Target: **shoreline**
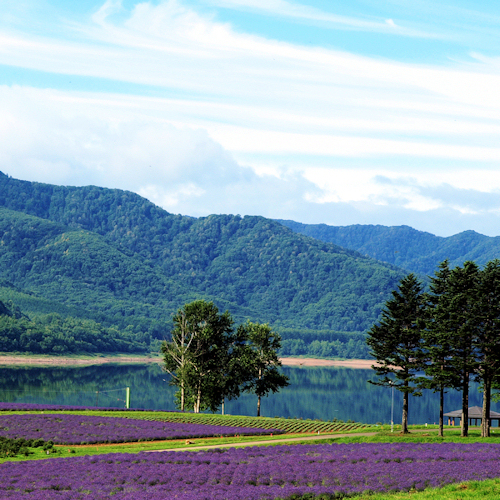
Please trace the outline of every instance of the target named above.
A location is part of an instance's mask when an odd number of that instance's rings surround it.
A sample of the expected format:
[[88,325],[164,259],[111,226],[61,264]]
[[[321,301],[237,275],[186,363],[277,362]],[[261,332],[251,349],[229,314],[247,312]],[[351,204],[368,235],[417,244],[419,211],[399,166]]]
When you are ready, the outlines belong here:
[[372,365],[376,364],[375,360],[357,359],[339,360],[308,358],[300,358],[288,357],[286,358],[279,358],[283,366],[293,366],[316,367],[329,367],[333,366],[344,367],[359,369],[371,369]]
[[[39,355],[13,355],[5,354],[0,356],[0,366],[84,366],[119,363],[122,364],[162,363],[162,356],[135,356],[131,355],[115,356],[88,356],[77,357],[61,356]],[[373,360],[356,359],[344,360],[339,360],[308,358],[285,357],[280,359],[283,366],[326,367],[332,366],[345,367],[359,369],[370,369],[374,362]]]

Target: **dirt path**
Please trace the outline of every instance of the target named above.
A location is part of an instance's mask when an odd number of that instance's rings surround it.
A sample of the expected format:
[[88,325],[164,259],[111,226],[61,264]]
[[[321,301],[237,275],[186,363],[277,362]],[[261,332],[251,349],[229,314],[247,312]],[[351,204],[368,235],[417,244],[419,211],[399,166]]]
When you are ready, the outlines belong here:
[[[361,432],[359,433],[345,433],[323,434],[317,434],[294,438],[269,440],[265,440],[237,443],[220,444],[218,445],[188,446],[181,448],[158,450],[148,450],[148,452],[173,451],[194,451],[219,448],[244,447],[258,445],[268,445],[289,443],[293,442],[314,441],[329,439],[337,439],[347,437],[360,436],[367,437],[376,435],[378,432]],[[412,431],[412,433],[432,433],[434,430],[437,434],[437,430],[432,429],[417,429]]]
[[[293,442],[314,441],[328,439],[336,439],[346,437],[351,437],[354,435],[345,433],[343,434],[337,433],[339,434],[320,434],[310,435],[302,437],[283,439],[253,441],[247,442],[212,445],[206,445],[200,446],[190,445],[180,448],[160,450],[148,450],[148,452],[177,451],[195,451],[220,448],[244,447],[260,445],[269,445],[289,443]],[[377,434],[377,432],[368,432],[364,433],[356,433],[355,436],[373,436]]]

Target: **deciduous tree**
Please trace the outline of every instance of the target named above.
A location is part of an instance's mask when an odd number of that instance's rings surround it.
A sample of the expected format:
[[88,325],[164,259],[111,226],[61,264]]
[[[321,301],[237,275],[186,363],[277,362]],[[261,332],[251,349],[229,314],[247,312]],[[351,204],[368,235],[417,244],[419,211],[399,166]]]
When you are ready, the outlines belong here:
[[249,350],[246,364],[248,372],[249,378],[246,384],[247,390],[256,394],[258,398],[257,407],[257,416],[261,415],[261,398],[272,392],[273,394],[289,384],[289,378],[279,371],[281,364],[277,353],[281,346],[281,338],[279,334],[273,331],[268,324],[253,323],[249,321],[239,327],[240,334],[248,339],[248,343]]

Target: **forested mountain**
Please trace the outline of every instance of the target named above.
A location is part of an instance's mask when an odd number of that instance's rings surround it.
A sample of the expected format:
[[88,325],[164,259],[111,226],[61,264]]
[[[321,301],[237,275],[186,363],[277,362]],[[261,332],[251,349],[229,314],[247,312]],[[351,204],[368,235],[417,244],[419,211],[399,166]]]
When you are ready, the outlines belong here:
[[[297,234],[277,222],[261,217],[214,215],[200,219],[170,214],[134,193],[90,186],[81,188],[57,186],[16,180],[0,173],[0,279],[0,300],[11,300],[32,318],[55,313],[63,318],[72,317],[96,322],[136,335],[144,342],[167,335],[173,313],[186,302],[198,298],[213,300],[221,310],[228,309],[238,323],[246,319],[268,323],[286,333],[288,345],[293,347],[304,332],[320,332],[311,342],[323,342],[324,353],[329,342],[331,355],[341,352],[332,348],[336,338],[361,343],[359,334],[372,326],[389,294],[403,274],[401,270],[366,257],[357,252]],[[352,339],[331,336],[339,332],[356,332]]]
[[408,271],[423,275],[433,275],[439,263],[446,259],[450,261],[451,267],[462,265],[467,260],[475,261],[479,265],[484,265],[489,261],[500,257],[500,237],[488,237],[472,231],[467,231],[448,237],[440,237],[405,226],[358,225],[344,226],[331,226],[324,224],[304,224],[288,220],[279,220],[280,223],[298,233],[354,250],[372,258],[395,265]]

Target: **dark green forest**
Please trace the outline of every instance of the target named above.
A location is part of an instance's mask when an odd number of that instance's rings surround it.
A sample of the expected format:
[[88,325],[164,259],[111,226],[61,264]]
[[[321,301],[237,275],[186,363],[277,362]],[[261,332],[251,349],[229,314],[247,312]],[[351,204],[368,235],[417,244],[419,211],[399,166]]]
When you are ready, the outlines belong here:
[[[405,272],[395,267],[378,262],[357,252],[295,233],[277,222],[261,217],[225,215],[213,215],[198,219],[169,213],[133,193],[90,186],[78,188],[20,181],[0,173],[0,301],[13,303],[27,318],[19,321],[29,321],[47,330],[52,317],[63,323],[67,320],[93,323],[92,332],[102,329],[121,342],[136,342],[141,346],[157,346],[160,339],[168,338],[174,312],[184,304],[196,299],[212,300],[222,311],[228,309],[238,324],[247,321],[267,322],[284,336],[287,350],[299,354],[359,357],[363,335],[377,319],[384,302]],[[8,351],[14,347],[6,341],[0,350]],[[24,344],[17,346],[17,350],[29,350]]]
[[481,266],[494,259],[500,257],[500,237],[489,237],[473,231],[467,231],[448,237],[439,237],[423,231],[419,231],[407,226],[396,226],[390,227],[379,225],[330,226],[325,224],[304,224],[287,220],[279,220],[280,223],[298,233],[354,250],[378,260],[389,263],[414,273],[426,276],[432,275],[440,262],[449,260],[451,267],[461,266],[465,261],[473,261]]

